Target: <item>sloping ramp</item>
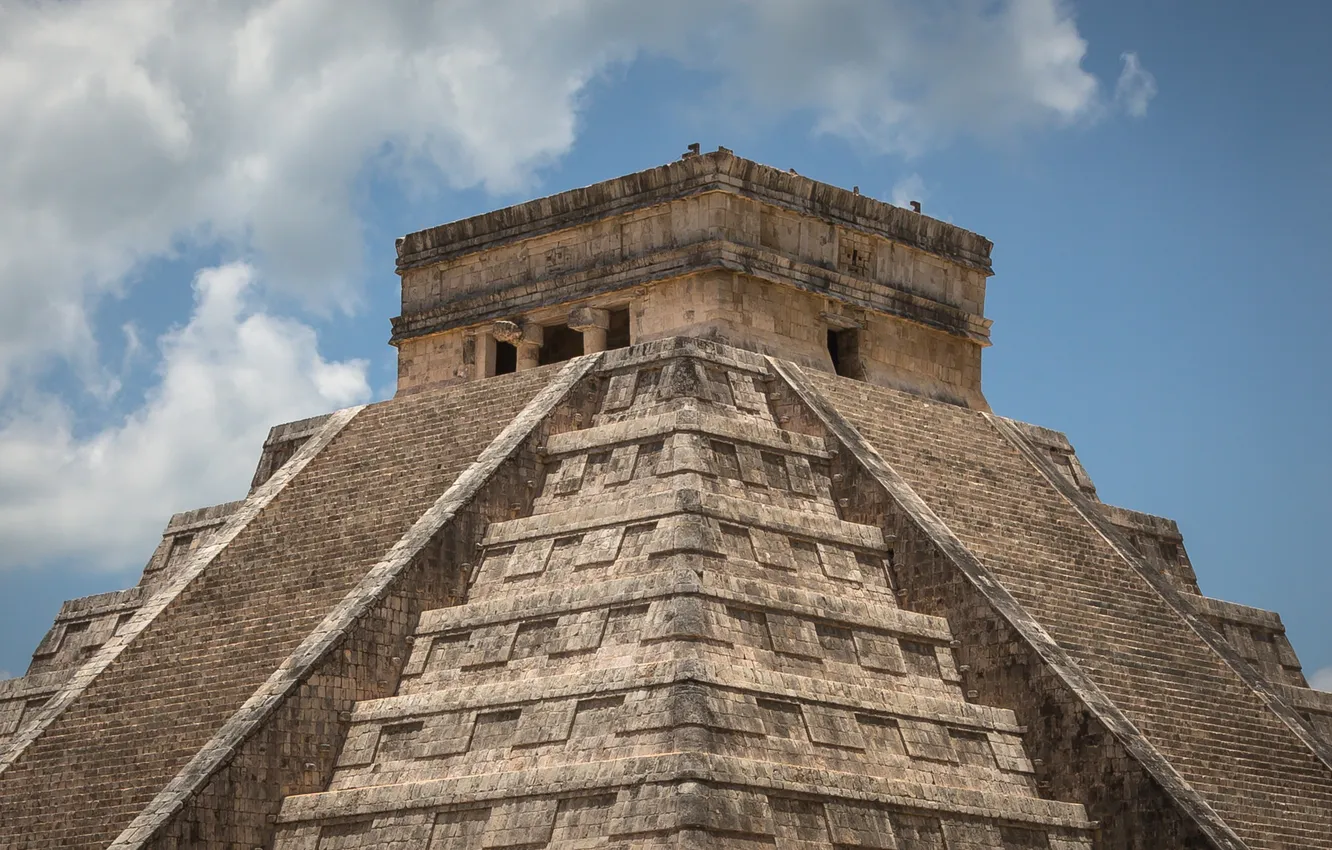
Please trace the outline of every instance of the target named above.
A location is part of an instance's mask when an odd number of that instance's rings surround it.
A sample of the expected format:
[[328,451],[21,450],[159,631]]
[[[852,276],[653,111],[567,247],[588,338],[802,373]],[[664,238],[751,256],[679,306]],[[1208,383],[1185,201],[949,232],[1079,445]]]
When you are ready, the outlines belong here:
[[1250,848],[1332,848],[1332,771],[1153,586],[1120,554],[983,414],[889,389],[807,371],[797,375],[862,436],[1129,721],[1234,835]]
[[364,409],[342,427],[198,573],[82,688],[0,772],[0,798],[6,801],[0,822],[0,848],[106,847],[221,727],[491,441],[557,373],[557,367],[397,398]]

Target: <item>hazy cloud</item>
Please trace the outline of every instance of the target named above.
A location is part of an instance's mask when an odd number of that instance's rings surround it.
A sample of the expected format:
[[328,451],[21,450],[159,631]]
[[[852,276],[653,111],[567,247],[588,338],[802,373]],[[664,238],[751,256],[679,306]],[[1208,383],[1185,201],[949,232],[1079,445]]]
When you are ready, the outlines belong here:
[[754,100],[776,110],[805,109],[813,112],[818,130],[848,137],[880,150],[913,155],[963,134],[993,138],[1031,127],[1065,124],[1091,114],[1097,105],[1098,81],[1080,66],[1087,48],[1066,5],[1058,0],[1012,0],[998,3],[963,0],[921,3],[910,0],[804,2],[800,0],[749,0],[750,17],[717,46],[716,62],[726,68],[738,100]]
[[[608,0],[454,0],[390,0],[372,5],[293,0],[201,4],[175,0],[0,3],[0,528],[6,565],[72,554],[102,563],[147,555],[143,548],[171,511],[238,496],[268,425],[365,398],[365,364],[325,362],[309,323],[269,314],[266,293],[277,290],[310,309],[356,310],[363,229],[354,186],[367,171],[395,176],[414,193],[478,186],[493,192],[528,188],[541,168],[570,150],[586,85],[607,69],[651,52],[706,71],[714,106],[730,115],[742,110],[809,114],[815,128],[884,151],[913,155],[962,135],[990,137],[1085,120],[1102,108],[1099,82],[1081,67],[1087,47],[1067,6],[1058,0],[945,0],[941,3],[777,0],[678,0],[670,5]],[[155,346],[132,325],[95,328],[98,302],[127,290],[143,263],[201,245],[230,264],[198,274],[195,313]],[[125,373],[148,357],[157,357],[160,383],[140,410],[89,435],[76,434],[69,401],[37,393],[36,376],[56,360],[71,364],[95,397],[114,397]],[[108,340],[123,333],[125,356],[110,364],[97,352],[98,333]]]
[[911,173],[898,180],[891,189],[889,202],[895,206],[909,208],[911,201],[923,202],[927,194],[923,180],[918,173]]
[[251,267],[235,264],[202,271],[195,280],[196,301],[190,321],[160,339],[161,376],[143,408],[122,422],[83,439],[72,432],[69,412],[53,397],[36,397],[0,425],[0,569],[69,556],[95,567],[118,566],[149,553],[143,548],[174,511],[243,497],[265,434],[270,425],[363,402],[369,397],[365,361],[328,362],[318,354],[314,331],[305,325],[256,310],[250,300],[256,281]]
[[1150,102],[1158,92],[1154,76],[1143,67],[1136,53],[1126,52],[1121,55],[1123,67],[1115,87],[1114,100],[1128,115],[1137,118],[1145,117]]
[[1332,692],[1332,667],[1324,667],[1312,673],[1308,680],[1312,688]]

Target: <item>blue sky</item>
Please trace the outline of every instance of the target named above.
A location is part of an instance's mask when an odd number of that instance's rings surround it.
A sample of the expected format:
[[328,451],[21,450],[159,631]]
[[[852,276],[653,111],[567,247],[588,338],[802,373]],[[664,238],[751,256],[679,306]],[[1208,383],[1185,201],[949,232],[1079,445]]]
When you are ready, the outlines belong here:
[[522,2],[387,3],[363,20],[309,0],[271,0],[202,13],[162,0],[156,3],[9,4],[0,14],[0,670],[20,673],[62,599],[131,585],[171,512],[243,496],[268,425],[389,395],[395,370],[387,320],[397,312],[392,240],[401,233],[663,163],[695,141],[889,200],[920,199],[927,211],[995,241],[989,305],[995,345],[985,353],[985,391],[997,412],[1067,432],[1107,502],[1176,518],[1206,593],[1281,612],[1306,669],[1332,688],[1331,584],[1321,533],[1331,518],[1327,317],[1332,309],[1324,251],[1332,190],[1332,61],[1321,40],[1332,28],[1329,4],[968,2],[755,2],[654,4],[583,0],[533,7]]

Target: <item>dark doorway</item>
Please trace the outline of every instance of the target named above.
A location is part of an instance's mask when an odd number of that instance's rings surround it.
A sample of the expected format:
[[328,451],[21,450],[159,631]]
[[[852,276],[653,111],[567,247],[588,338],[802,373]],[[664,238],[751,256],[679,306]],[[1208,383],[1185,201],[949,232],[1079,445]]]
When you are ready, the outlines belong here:
[[510,343],[497,341],[495,355],[495,374],[498,375],[516,372],[517,356],[516,346]]
[[610,310],[606,344],[608,350],[627,347],[631,344],[630,333],[630,318],[628,309]]
[[859,329],[851,328],[841,330],[829,329],[827,333],[827,343],[830,356],[836,374],[841,376],[862,379],[863,373],[859,352]]
[[539,354],[539,365],[544,365],[562,362],[583,355],[583,337],[581,332],[570,329],[567,325],[543,326],[543,342]]

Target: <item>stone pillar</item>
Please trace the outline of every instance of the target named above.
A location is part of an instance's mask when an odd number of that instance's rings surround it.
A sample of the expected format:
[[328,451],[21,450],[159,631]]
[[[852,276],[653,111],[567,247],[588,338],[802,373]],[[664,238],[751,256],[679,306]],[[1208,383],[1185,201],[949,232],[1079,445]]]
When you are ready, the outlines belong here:
[[523,326],[520,338],[516,341],[517,351],[517,371],[523,371],[536,368],[539,364],[539,355],[543,340],[543,331],[541,326],[531,324]]
[[496,366],[496,338],[492,329],[486,328],[477,331],[474,336],[474,361],[473,378],[476,379],[494,376]]
[[576,307],[569,312],[567,324],[570,329],[581,332],[583,337],[583,354],[605,351],[607,343],[607,332],[609,325],[609,314],[608,310],[585,307]]

